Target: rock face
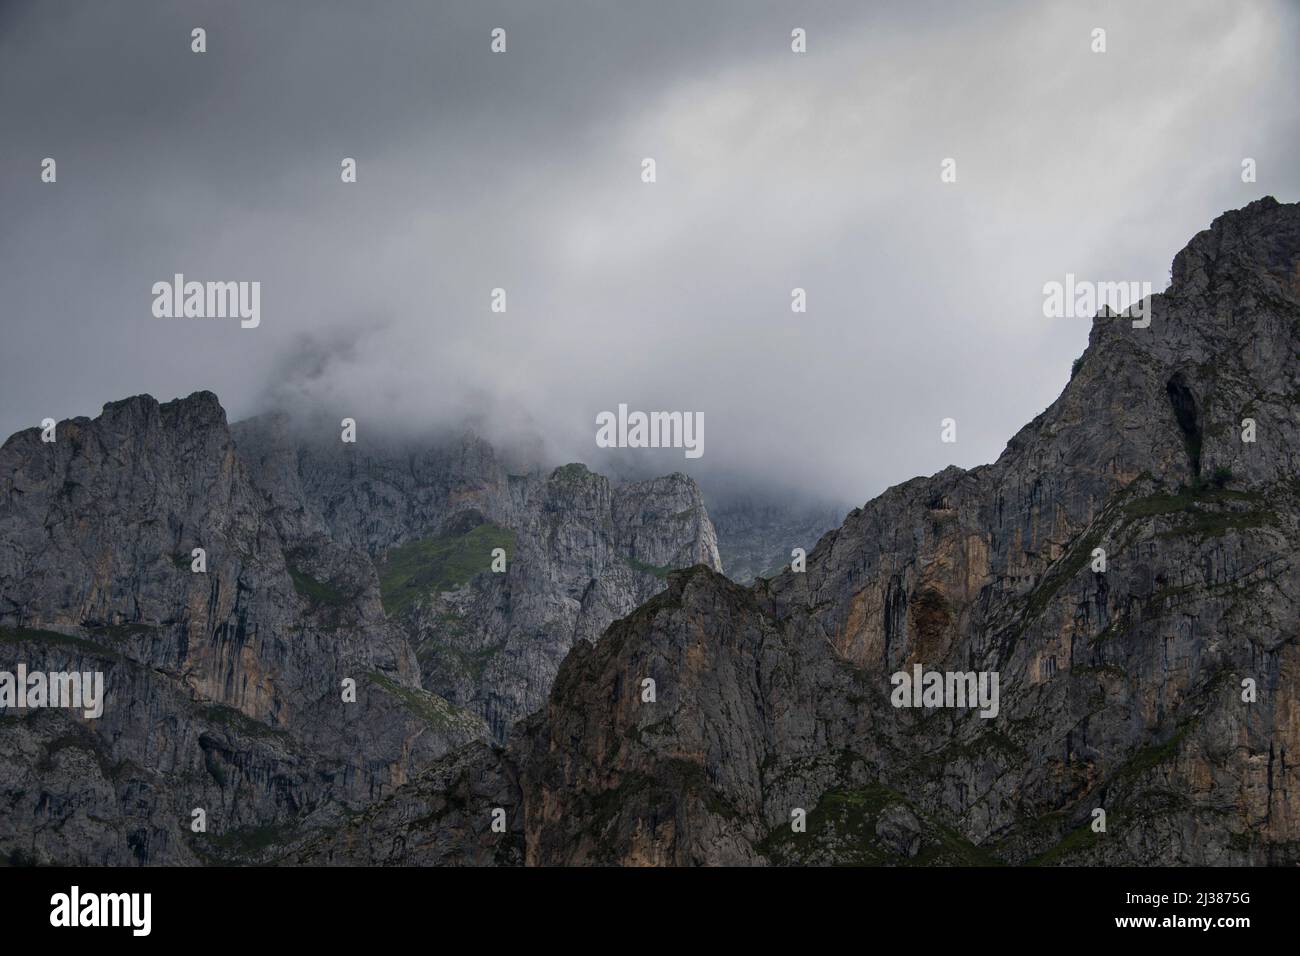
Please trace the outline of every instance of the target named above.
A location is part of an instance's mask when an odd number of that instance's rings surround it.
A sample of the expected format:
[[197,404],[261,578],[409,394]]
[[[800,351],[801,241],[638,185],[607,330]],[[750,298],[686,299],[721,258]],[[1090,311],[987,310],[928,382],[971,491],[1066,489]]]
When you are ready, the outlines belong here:
[[[433,448],[301,444],[282,419],[268,418],[229,427],[215,395],[201,393],[162,405],[146,395],[107,405],[99,418],[62,421],[48,444],[36,428],[15,434],[0,449],[0,672],[101,672],[104,680],[104,714],[91,720],[71,708],[0,709],[0,860],[73,864],[254,862],[272,857],[278,844],[298,839],[305,819],[324,827],[372,804],[460,745],[489,739],[543,698],[566,651],[664,587],[665,570],[701,562],[718,569],[716,538],[694,483],[680,475],[619,487],[577,465],[550,474],[508,475],[488,445],[471,437]],[[491,574],[491,544],[509,553],[505,572]],[[452,614],[470,618],[474,626],[451,627]],[[195,810],[202,810],[207,832],[195,832]],[[193,570],[195,548],[203,549],[204,570]]]
[[[255,852],[270,835],[291,829],[304,810],[331,800],[357,804],[377,797],[450,748],[484,735],[483,722],[420,690],[416,655],[382,613],[376,576],[364,555],[269,518],[240,460],[215,395],[202,393],[162,405],[145,396],[107,405],[99,418],[63,421],[48,444],[36,428],[16,434],[0,450],[0,670],[103,672],[106,698],[102,717],[88,721],[73,709],[6,710],[0,720],[0,790],[8,804],[0,824],[0,849],[16,859],[94,864],[193,862]],[[208,834],[193,832],[189,825],[196,807],[208,817]],[[356,704],[341,704],[344,678],[356,681]],[[192,572],[193,549],[206,551],[206,572]]]
[[824,534],[839,526],[847,509],[815,504],[794,504],[769,496],[757,497],[751,495],[732,498],[721,504],[710,504],[709,513],[718,534],[721,559],[727,576],[738,583],[748,585],[759,577],[772,577],[791,564],[791,551],[797,547],[809,553]]
[[[695,482],[681,473],[620,486],[576,463],[544,473],[512,474],[488,444],[471,434],[423,447],[409,444],[306,441],[292,432],[284,419],[271,417],[235,425],[235,435],[256,487],[270,504],[274,522],[362,551],[376,564],[385,611],[417,652],[424,687],[485,718],[493,735],[502,740],[514,722],[541,705],[563,658],[577,639],[596,640],[613,619],[625,615],[662,588],[667,571],[702,563],[721,571],[716,535]],[[506,552],[501,573],[489,573],[493,548]]]
[[[1300,811],[1296,796],[1300,724],[1300,207],[1265,199],[1219,218],[1176,256],[1171,289],[1153,298],[1150,328],[1108,313],[1095,318],[1088,349],[1060,398],[1012,439],[997,463],[907,481],[855,511],[810,553],[806,574],[787,572],[746,590],[704,566],[670,574],[668,589],[613,625],[597,644],[577,643],[560,670],[545,709],[519,724],[508,745],[464,752],[398,790],[369,818],[295,850],[297,860],[375,861],[362,844],[383,843],[383,862],[426,862],[427,852],[394,850],[396,838],[463,862],[671,864],[858,863],[1293,864],[1300,862]],[[996,716],[983,717],[972,707],[895,707],[893,674],[921,669],[999,677]],[[490,804],[506,810],[507,832],[490,832]],[[450,793],[460,812],[447,824],[437,811]]]
[[[53,445],[29,429],[0,448],[0,669],[103,670],[109,704],[98,721],[54,709],[0,713],[0,852],[13,861],[461,864],[1300,864],[1295,758],[1300,737],[1300,207],[1263,200],[1221,217],[1175,258],[1171,289],[1153,298],[1149,328],[1107,313],[1095,318],[1088,348],[1060,398],[1013,438],[995,464],[905,481],[852,513],[810,551],[807,568],[743,587],[719,574],[717,540],[694,485],[678,475],[620,488],[574,464],[547,474],[512,474],[475,439],[424,450],[299,444],[266,419],[230,431],[211,394],[164,405],[143,397],[107,406],[100,419],[63,422]],[[923,672],[966,675],[998,693],[979,711],[956,679],[908,707],[897,678]],[[209,833],[190,832],[191,809],[206,808]],[[208,549],[205,574],[186,566],[193,547]],[[343,678],[357,680],[357,703],[339,703]],[[484,570],[498,547],[507,570]]]

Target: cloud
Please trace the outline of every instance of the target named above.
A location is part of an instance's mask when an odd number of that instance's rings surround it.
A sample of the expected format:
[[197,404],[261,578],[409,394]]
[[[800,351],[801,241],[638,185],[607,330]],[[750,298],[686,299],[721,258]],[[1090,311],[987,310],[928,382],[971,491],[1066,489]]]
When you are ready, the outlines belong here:
[[[1102,279],[1148,279],[1162,289],[1171,256],[1218,213],[1266,194],[1297,199],[1298,67],[1286,44],[1299,25],[1294,7],[1172,2],[1137,5],[1004,3],[956,13],[950,5],[679,3],[633,6],[392,3],[379,18],[354,4],[311,5],[19,4],[5,8],[0,36],[0,260],[5,292],[6,375],[0,386],[0,429],[6,433],[50,415],[92,414],[105,401],[146,390],[163,398],[210,387],[236,418],[289,403],[419,431],[470,419],[499,441],[539,434],[554,461],[581,460],[624,474],[683,469],[718,487],[753,481],[855,503],[915,474],[992,460],[1013,432],[1056,397],[1087,337],[1087,320],[1044,320],[1041,286],[1070,272]],[[262,327],[153,319],[149,285],[180,270],[195,278],[262,281]],[[595,415],[618,407],[701,411],[707,420],[705,457],[595,449]],[[207,26],[209,53],[189,53],[189,28]],[[488,30],[506,26],[510,52],[489,54]],[[39,159],[58,158],[59,183],[38,183]],[[809,54],[789,52],[792,26],[808,28]],[[939,443],[939,421],[958,418],[958,445]],[[358,159],[359,183],[338,182],[342,157]],[[1240,183],[1242,157],[1258,159],[1259,183]],[[807,289],[808,313],[790,313],[790,290]],[[958,183],[939,183],[943,158],[957,159]],[[507,289],[508,313],[488,310],[494,287]],[[1107,53],[1089,51],[1094,26],[1107,28]],[[644,156],[657,159],[658,182],[639,181]]]

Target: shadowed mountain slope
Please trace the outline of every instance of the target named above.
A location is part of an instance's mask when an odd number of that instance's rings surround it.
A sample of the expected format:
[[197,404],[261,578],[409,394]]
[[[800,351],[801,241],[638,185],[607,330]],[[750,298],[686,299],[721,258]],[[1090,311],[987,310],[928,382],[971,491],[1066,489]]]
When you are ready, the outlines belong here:
[[[1300,207],[1264,199],[1218,218],[1174,259],[1171,288],[1153,298],[1150,328],[1105,312],[1094,320],[1088,348],[1061,397],[1017,434],[994,464],[905,481],[854,512],[811,551],[806,573],[785,572],[746,590],[704,566],[671,574],[669,588],[612,626],[597,644],[578,644],[562,665],[545,708],[519,724],[508,745],[460,751],[356,820],[296,845],[288,858],[315,862],[621,864],[865,863],[1292,864],[1300,861],[1295,755],[1300,744],[1300,420]],[[999,675],[997,716],[984,718],[968,707],[893,707],[891,675],[914,668]],[[491,831],[496,806],[509,818],[506,833]],[[796,809],[807,812],[806,833],[790,826]]]

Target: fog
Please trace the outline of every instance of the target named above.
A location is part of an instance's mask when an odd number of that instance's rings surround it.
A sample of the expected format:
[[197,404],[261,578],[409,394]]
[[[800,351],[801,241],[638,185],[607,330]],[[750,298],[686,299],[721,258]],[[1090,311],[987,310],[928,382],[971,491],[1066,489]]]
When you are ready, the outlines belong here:
[[[1044,318],[1043,285],[1071,273],[1098,280],[1144,280],[1163,290],[1173,254],[1217,215],[1264,195],[1300,199],[1300,66],[1297,4],[1178,1],[1142,3],[525,3],[157,3],[97,1],[0,4],[0,284],[3,330],[0,433],[98,410],[104,402],[147,391],[163,401],[204,388],[218,393],[232,421],[277,408],[358,420],[359,433],[469,425],[499,444],[536,446],[548,464],[579,460],[621,476],[685,470],[706,486],[859,503],[901,479],[994,460],[1014,432],[1057,397],[1086,342],[1089,320]],[[150,287],[178,273],[197,280],[261,282],[261,322],[154,317]],[[703,415],[703,456],[676,449],[596,448],[596,415],[622,405]],[[940,420],[956,418],[958,442],[940,443]],[[344,157],[357,160],[357,183],[340,182]],[[488,49],[494,27],[507,30],[506,53]],[[192,28],[207,30],[207,52],[191,52]],[[807,30],[807,53],[791,52],[793,28]],[[41,182],[43,158],[57,160],[57,182]],[[793,288],[806,289],[807,312],[791,312]],[[1256,160],[1257,182],[1241,181],[1245,157]],[[956,182],[940,181],[944,159],[956,160]],[[1106,52],[1092,52],[1094,27],[1106,30]],[[656,182],[642,182],[643,158],[655,159]],[[495,288],[506,290],[506,312],[489,308]]]

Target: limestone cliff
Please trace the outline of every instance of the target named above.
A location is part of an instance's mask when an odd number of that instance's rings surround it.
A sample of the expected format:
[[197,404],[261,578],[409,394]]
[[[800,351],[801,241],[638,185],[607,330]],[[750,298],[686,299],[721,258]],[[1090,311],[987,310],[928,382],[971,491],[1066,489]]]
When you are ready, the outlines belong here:
[[[343,818],[378,800],[458,745],[489,738],[542,700],[566,651],[663,587],[666,570],[702,562],[718,568],[716,538],[693,481],[679,475],[619,487],[575,464],[548,474],[508,475],[487,444],[470,436],[438,446],[389,445],[381,448],[304,440],[276,416],[230,427],[215,395],[200,393],[162,405],[145,395],[107,405],[99,417],[60,422],[50,443],[34,428],[14,435],[0,449],[0,671],[101,671],[106,685],[104,715],[89,720],[73,709],[3,709],[0,721],[0,860],[87,864],[254,862],[295,836],[307,817]],[[503,574],[491,572],[492,548],[501,543],[509,554]],[[196,808],[205,812],[207,832],[192,828]],[[194,571],[194,549],[203,549],[206,567]]]
[[[995,464],[905,481],[854,512],[810,553],[808,567],[744,589],[703,566],[672,574],[668,589],[613,625],[597,645],[577,644],[561,668],[545,708],[519,725],[508,746],[459,752],[457,777],[441,768],[401,788],[363,823],[299,845],[291,858],[330,862],[427,860],[394,845],[438,846],[440,858],[471,862],[672,864],[845,863],[1295,864],[1300,861],[1300,812],[1295,795],[1300,725],[1300,207],[1266,199],[1221,216],[1176,256],[1170,289],[1153,297],[1150,328],[1108,313],[1095,318],[1088,348],[1060,398],[1015,436]],[[893,707],[891,675],[914,667],[1000,675],[1000,708],[992,719],[963,708]],[[507,810],[508,833],[488,830],[492,806]],[[462,810],[448,827],[438,809],[449,800]],[[807,812],[806,833],[790,826],[795,810]]]

